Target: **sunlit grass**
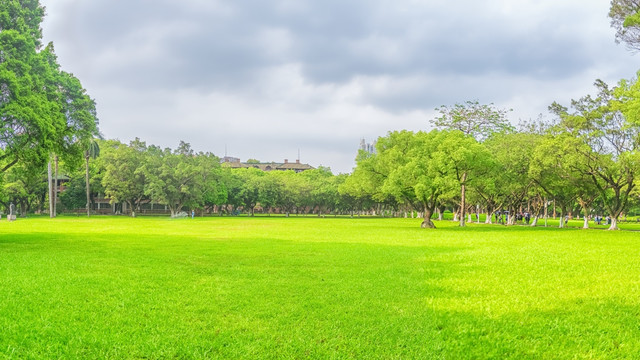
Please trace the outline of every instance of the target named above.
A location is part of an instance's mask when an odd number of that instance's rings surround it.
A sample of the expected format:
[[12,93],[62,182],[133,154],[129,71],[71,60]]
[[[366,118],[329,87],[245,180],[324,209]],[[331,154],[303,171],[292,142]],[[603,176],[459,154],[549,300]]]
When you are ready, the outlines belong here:
[[[430,358],[637,358],[640,354],[640,238],[638,232],[475,225],[460,229],[451,222],[439,222],[437,230],[423,230],[416,219],[320,218],[204,218],[188,219],[96,217],[90,219],[68,217],[55,219],[35,218],[0,224],[0,358],[379,358],[383,359]],[[638,225],[625,223],[626,228],[640,230]]]

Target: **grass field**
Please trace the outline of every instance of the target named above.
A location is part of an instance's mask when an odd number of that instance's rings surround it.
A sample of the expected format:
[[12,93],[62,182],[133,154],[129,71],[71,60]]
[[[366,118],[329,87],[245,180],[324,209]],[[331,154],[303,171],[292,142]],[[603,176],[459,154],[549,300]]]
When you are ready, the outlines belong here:
[[488,358],[601,359],[640,358],[640,236],[639,232],[473,225],[460,229],[451,222],[439,222],[436,230],[419,229],[419,220],[406,219],[292,218],[207,218],[185,219],[106,217],[81,218],[76,217],[22,219],[13,223],[0,222],[0,358],[218,358],[241,359],[447,359]]

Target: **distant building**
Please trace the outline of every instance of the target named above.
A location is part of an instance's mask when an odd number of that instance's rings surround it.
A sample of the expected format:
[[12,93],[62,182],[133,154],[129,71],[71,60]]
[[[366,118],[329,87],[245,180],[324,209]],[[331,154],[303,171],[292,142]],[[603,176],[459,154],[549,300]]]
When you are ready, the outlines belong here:
[[233,163],[240,162],[240,159],[238,158],[227,156],[226,156],[220,159],[221,164],[222,163]]
[[365,151],[369,153],[375,154],[376,152],[376,147],[375,149],[376,141],[372,142],[374,143],[366,143],[365,139],[363,137],[360,142],[360,146],[359,149]]
[[315,169],[312,165],[301,163],[299,159],[292,163],[285,159],[284,163],[268,162],[270,163],[256,162],[240,162],[240,159],[231,157],[225,157],[221,159],[221,163],[225,166],[231,168],[257,168],[263,171],[282,171],[291,170],[297,172],[301,172],[307,170]]

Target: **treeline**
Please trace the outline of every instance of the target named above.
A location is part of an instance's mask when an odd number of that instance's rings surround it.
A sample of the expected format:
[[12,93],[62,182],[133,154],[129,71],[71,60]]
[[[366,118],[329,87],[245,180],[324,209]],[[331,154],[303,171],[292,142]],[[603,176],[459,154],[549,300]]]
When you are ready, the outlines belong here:
[[[433,121],[437,129],[430,132],[395,131],[378,140],[375,154],[360,152],[356,168],[343,187],[355,196],[369,196],[376,201],[398,203],[424,212],[423,227],[433,227],[432,214],[448,208],[454,211],[462,226],[472,219],[471,214],[486,213],[487,223],[495,211],[512,215],[527,212],[532,216],[534,227],[539,218],[547,214],[550,206],[562,216],[583,216],[585,228],[590,216],[609,216],[611,224],[610,229],[617,229],[617,221],[635,206],[636,212],[640,196],[638,189],[640,166],[640,84],[636,80],[621,81],[617,87],[611,88],[601,81],[596,82],[597,96],[588,96],[572,101],[570,109],[554,102],[549,108],[554,120],[530,122],[515,130],[506,119],[506,111],[473,102],[440,108],[440,116]],[[508,220],[512,225],[517,217],[509,216]]]
[[[495,213],[508,214],[508,224],[514,224],[517,214],[529,213],[533,225],[547,214],[584,218],[584,226],[588,227],[588,218],[599,215],[611,218],[611,229],[617,229],[617,221],[631,210],[637,213],[640,196],[637,185],[640,168],[640,124],[636,109],[638,85],[636,80],[611,88],[597,81],[598,96],[585,96],[573,102],[570,109],[554,103],[550,108],[554,120],[529,122],[514,129],[507,119],[507,111],[474,102],[439,108],[440,116],[432,121],[436,129],[429,132],[393,131],[377,140],[374,153],[360,151],[353,174],[333,175],[327,167],[296,173],[292,171],[262,171],[256,168],[227,168],[214,154],[193,151],[188,143],[181,142],[177,149],[163,149],[136,139],[128,144],[113,140],[100,140],[95,143],[100,150],[99,156],[91,159],[87,151],[84,170],[78,161],[62,164],[62,172],[70,178],[59,198],[64,209],[95,209],[95,199],[106,198],[113,204],[126,204],[127,213],[134,216],[147,204],[162,204],[174,216],[182,211],[196,210],[198,214],[278,213],[287,214],[350,214],[399,215],[420,213],[423,227],[434,227],[433,219],[450,210],[463,227],[466,222],[483,218],[491,222]],[[47,210],[48,194],[45,169],[18,164],[3,174],[0,201],[6,207],[10,201],[17,204],[22,213]]]
[[[257,211],[264,213],[293,213],[340,214],[356,212],[358,202],[347,194],[341,195],[338,189],[348,175],[334,176],[328,168],[313,169],[298,173],[291,171],[277,171],[265,172],[256,168],[230,168],[220,163],[220,159],[211,153],[195,152],[186,142],[181,142],[177,149],[160,148],[137,139],[127,144],[114,140],[99,140],[100,155],[89,162],[89,207],[95,210],[96,199],[107,198],[113,204],[125,205],[126,212],[132,216],[151,203],[165,205],[173,217],[182,211],[196,210],[198,214],[214,214],[223,215],[245,213],[252,215]],[[5,174],[2,204],[14,202],[23,214],[30,212],[46,212],[48,208],[46,173],[44,169],[34,172],[17,165]],[[62,210],[86,209],[86,169],[69,167],[62,163],[61,168],[66,182],[60,196]]]

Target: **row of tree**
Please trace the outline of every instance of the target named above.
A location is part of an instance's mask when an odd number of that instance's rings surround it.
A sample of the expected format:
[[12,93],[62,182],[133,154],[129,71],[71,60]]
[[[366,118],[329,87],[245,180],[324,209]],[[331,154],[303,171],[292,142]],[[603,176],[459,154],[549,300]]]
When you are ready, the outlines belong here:
[[596,209],[612,218],[611,229],[617,229],[617,219],[639,200],[638,186],[640,170],[640,84],[635,80],[621,81],[617,87],[611,88],[601,81],[596,81],[597,96],[589,96],[573,101],[570,108],[554,103],[550,107],[555,119],[548,123],[540,121],[522,125],[517,131],[506,122],[505,111],[471,102],[440,108],[441,116],[433,122],[439,130],[415,133],[406,131],[393,132],[378,141],[376,154],[360,153],[357,167],[346,183],[357,193],[369,195],[379,201],[396,201],[424,211],[423,227],[434,227],[431,216],[438,207],[455,204],[461,226],[465,225],[465,213],[482,208],[489,216],[493,211],[506,209],[512,214],[529,211],[536,220],[552,199],[561,214],[576,213],[574,209],[577,203],[588,227],[587,219]]
[[[265,172],[254,167],[232,169],[221,164],[219,158],[210,153],[195,153],[188,143],[181,142],[177,149],[163,149],[136,139],[128,144],[113,140],[99,140],[100,156],[91,162],[88,168],[90,174],[88,183],[85,170],[71,164],[62,163],[65,183],[60,199],[64,209],[94,208],[96,199],[106,198],[113,204],[125,204],[129,214],[135,216],[144,206],[152,203],[165,205],[173,216],[184,210],[194,209],[204,213],[237,213],[241,211],[253,215],[257,208],[266,213],[304,213],[314,212],[319,214],[342,213],[357,210],[348,194],[340,195],[338,188],[346,179],[347,175],[334,176],[328,168],[320,168],[298,173],[291,171],[277,171]],[[38,171],[22,166],[16,166],[4,174],[4,191],[0,193],[0,201],[6,205],[13,201],[23,213],[44,211],[47,207],[48,193],[45,168]],[[84,197],[89,188],[89,201]]]
[[[554,103],[550,108],[555,116],[552,122],[532,122],[515,129],[507,122],[506,111],[474,102],[439,108],[442,115],[433,121],[438,129],[428,132],[396,131],[378,139],[374,153],[359,151],[356,167],[351,175],[333,175],[329,169],[323,168],[297,173],[290,171],[265,172],[255,168],[232,169],[220,164],[219,158],[209,153],[195,153],[187,143],[181,142],[176,150],[164,149],[135,140],[128,144],[113,140],[100,141],[101,155],[84,170],[71,163],[62,165],[70,178],[60,199],[67,209],[90,208],[84,194],[90,194],[90,198],[106,197],[113,203],[125,203],[133,216],[145,204],[153,203],[167,205],[173,217],[182,210],[197,209],[204,213],[236,213],[241,210],[252,215],[257,208],[263,212],[332,214],[362,212],[380,214],[386,211],[396,214],[420,212],[423,217],[422,227],[434,227],[433,219],[435,212],[453,211],[463,227],[471,213],[486,213],[486,221],[491,222],[493,212],[506,210],[511,214],[526,212],[532,214],[534,227],[550,206],[561,215],[582,215],[588,228],[588,217],[595,214],[608,215],[612,220],[611,229],[617,229],[617,219],[640,200],[637,188],[640,165],[640,124],[634,115],[638,83],[623,81],[613,90],[598,80],[598,96],[586,96],[573,102],[570,109]],[[48,194],[42,167],[38,173],[33,167],[17,166],[4,174],[3,202],[15,201],[23,211],[43,209]],[[512,225],[517,217],[511,216],[509,220]]]

